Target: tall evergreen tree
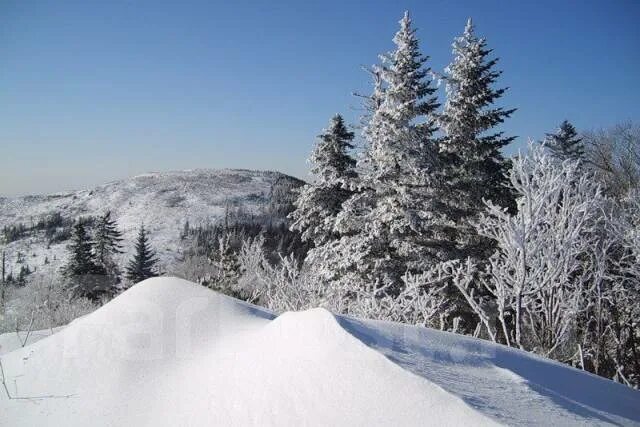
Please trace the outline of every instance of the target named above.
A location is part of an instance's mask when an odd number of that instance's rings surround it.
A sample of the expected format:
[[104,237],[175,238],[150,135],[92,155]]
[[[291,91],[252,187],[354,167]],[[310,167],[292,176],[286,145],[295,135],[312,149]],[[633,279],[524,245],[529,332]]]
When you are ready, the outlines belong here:
[[547,133],[546,135],[545,142],[546,146],[554,156],[562,161],[567,160],[582,160],[585,153],[584,150],[583,138],[579,137],[575,128],[571,123],[564,119],[555,133]]
[[315,178],[314,182],[301,187],[298,197],[294,204],[296,208],[289,216],[292,220],[291,229],[295,231],[300,231],[303,241],[311,241],[317,247],[338,237],[334,230],[335,219],[342,207],[343,202],[347,200],[352,193],[349,189],[351,182],[355,176],[354,167],[356,162],[347,151],[353,148],[352,141],[355,135],[348,130],[342,117],[338,114],[332,118],[328,128],[319,137],[319,141],[311,155],[310,160],[312,164],[311,171]]
[[141,225],[137,239],[135,248],[136,252],[134,256],[130,261],[126,269],[126,277],[135,284],[146,279],[157,276],[158,274],[155,267],[157,262],[156,256],[148,241],[147,234],[143,224]]
[[71,278],[76,278],[91,275],[102,274],[105,272],[96,264],[92,250],[92,242],[86,229],[84,221],[78,220],[74,226],[71,241],[68,247],[70,254],[69,260],[63,271],[66,277]]
[[98,221],[94,239],[94,251],[97,264],[105,269],[108,274],[114,275],[118,275],[117,267],[113,258],[117,254],[121,254],[122,233],[117,229],[117,225],[115,220],[111,218],[111,212],[107,211]]
[[418,40],[409,15],[406,12],[400,23],[400,29],[394,37],[395,50],[384,56],[382,65],[374,69],[374,75],[380,79],[368,104],[370,119],[363,133],[367,143],[366,151],[359,162],[358,192],[345,202],[336,222],[336,230],[342,234],[340,239],[314,255],[313,264],[324,265],[324,279],[340,281],[351,286],[359,284],[386,287],[392,292],[398,291],[406,270],[418,270],[431,262],[435,255],[425,244],[425,233],[432,218],[430,194],[433,184],[430,180],[435,160],[433,134],[436,128],[435,110],[439,108],[429,76],[430,70],[425,64],[428,58],[421,54]]
[[496,107],[495,103],[505,94],[506,88],[497,89],[493,87],[502,72],[495,69],[498,58],[490,59],[491,49],[487,48],[486,40],[475,35],[472,20],[468,19],[463,35],[455,39],[453,46],[454,60],[445,70],[447,100],[439,122],[444,135],[439,144],[442,182],[440,195],[438,199],[452,226],[447,227],[448,239],[455,243],[447,257],[451,259],[469,256],[484,258],[490,254],[492,246],[490,242],[478,236],[471,223],[484,209],[484,200],[490,200],[499,205],[513,209],[513,196],[505,177],[509,164],[499,150],[513,141],[514,137],[508,137],[494,129],[516,110]]

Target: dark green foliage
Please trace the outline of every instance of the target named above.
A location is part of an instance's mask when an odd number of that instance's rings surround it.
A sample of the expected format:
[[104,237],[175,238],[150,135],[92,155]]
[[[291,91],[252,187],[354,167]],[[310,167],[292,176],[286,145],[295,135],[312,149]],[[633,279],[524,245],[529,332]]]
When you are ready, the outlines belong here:
[[[5,241],[8,243],[30,236],[39,231],[44,231],[48,244],[56,243],[68,240],[71,236],[74,223],[72,219],[63,217],[60,212],[54,212],[40,218],[36,223],[32,222],[30,226],[20,223],[3,227],[2,232]],[[90,227],[94,222],[94,217],[81,217],[77,220]]]
[[[2,232],[5,241],[8,243],[30,236],[39,231],[44,231],[48,244],[57,243],[68,240],[71,236],[74,222],[71,219],[63,217],[60,212],[54,212],[41,218],[34,224],[28,227],[24,224],[20,223],[3,227]],[[86,224],[93,222],[88,217],[79,219]]]
[[71,238],[74,222],[72,219],[63,217],[61,213],[57,212],[54,212],[40,219],[33,228],[35,231],[44,230],[48,245],[49,245],[66,241]]
[[285,217],[294,210],[294,203],[296,199],[296,194],[295,190],[302,186],[305,182],[289,176],[281,175],[272,184],[269,196],[269,203],[267,209],[268,213],[274,218],[283,218]]
[[33,230],[48,230],[71,225],[73,224],[73,221],[67,218],[64,218],[61,213],[56,211],[42,218],[34,225]]
[[96,262],[92,248],[92,242],[87,231],[87,221],[79,219],[74,226],[71,241],[68,247],[70,255],[67,265],[63,267],[63,273],[67,279],[68,285],[72,295],[76,297],[84,297],[96,301],[114,294],[114,288],[115,284],[103,267]]
[[68,247],[70,254],[69,261],[63,270],[64,274],[67,278],[76,278],[89,275],[104,274],[104,270],[96,264],[92,250],[92,242],[87,232],[85,222],[79,221],[75,225],[73,231],[72,240]]
[[296,209],[288,216],[292,221],[291,229],[301,232],[303,241],[310,241],[317,246],[340,237],[334,230],[335,218],[342,209],[342,205],[353,193],[350,188],[356,176],[355,169],[356,160],[348,153],[353,147],[354,133],[348,130],[341,115],[337,114],[332,118],[328,128],[319,137],[319,141],[312,153],[310,159],[312,166],[311,171],[315,178],[314,182],[305,185],[298,190],[298,196],[294,203]]
[[126,269],[126,275],[127,279],[134,283],[136,283],[158,275],[156,268],[157,259],[155,253],[149,244],[146,232],[144,225],[141,225],[135,248],[136,252],[134,256],[130,261]]
[[60,228],[47,229],[45,232],[45,236],[47,240],[48,245],[59,243],[69,240],[71,238],[73,231],[73,226],[64,226]]
[[16,279],[16,285],[18,286],[22,286],[26,285],[27,276],[32,273],[32,272],[28,265],[24,264],[25,265],[21,265],[21,267],[19,271],[19,273]]
[[322,176],[323,181],[330,182],[342,182],[355,177],[355,173],[354,168],[356,164],[356,160],[347,153],[354,148],[353,141],[354,137],[354,133],[348,130],[343,118],[340,114],[336,114],[331,120],[330,124],[327,130],[319,136],[320,143],[315,151],[312,155],[312,160],[315,167],[313,172]]
[[111,212],[107,211],[103,216],[98,219],[96,226],[94,241],[94,252],[97,264],[103,268],[110,274],[117,275],[117,271],[113,258],[114,255],[122,253],[121,247],[122,238],[122,234],[117,228],[116,221],[111,218]]
[[24,224],[20,223],[14,225],[4,226],[2,230],[3,236],[6,243],[10,243],[20,239],[26,236],[28,229]]
[[301,262],[305,257],[312,243],[302,241],[299,232],[289,230],[288,226],[285,222],[273,223],[268,217],[258,216],[248,217],[234,217],[227,222],[195,227],[191,227],[186,238],[191,240],[191,247],[187,252],[186,256],[205,256],[211,259],[219,259],[219,243],[221,239],[225,241],[228,248],[236,253],[240,250],[242,243],[260,236],[264,238],[265,255],[270,262],[277,263],[281,256],[294,255],[297,260]]
[[514,140],[495,129],[516,110],[495,106],[507,89],[493,87],[503,72],[495,70],[498,58],[489,58],[492,50],[487,47],[486,39],[475,36],[473,23],[469,18],[462,36],[457,37],[453,45],[455,58],[446,70],[447,100],[440,122],[444,135],[439,144],[441,160],[441,195],[438,199],[440,211],[445,213],[450,224],[444,226],[442,239],[451,243],[447,249],[449,259],[471,257],[481,260],[491,255],[493,245],[491,241],[479,237],[471,224],[485,208],[483,200],[489,200],[510,210],[515,209],[514,198],[505,176],[510,164],[502,155],[501,149]]
[[564,120],[560,125],[556,133],[547,133],[545,140],[546,147],[550,150],[553,155],[562,161],[567,160],[583,160],[585,152],[583,142],[583,138],[579,137],[575,128],[571,123],[566,120]]

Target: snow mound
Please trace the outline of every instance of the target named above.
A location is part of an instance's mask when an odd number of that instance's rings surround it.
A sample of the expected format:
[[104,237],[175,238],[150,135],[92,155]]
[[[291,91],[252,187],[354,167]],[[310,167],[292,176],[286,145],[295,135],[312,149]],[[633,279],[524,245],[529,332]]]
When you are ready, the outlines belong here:
[[279,316],[180,279],[158,278],[141,282],[95,312],[77,320],[51,336],[2,356],[2,364],[11,400],[0,389],[0,425],[267,425],[483,425],[499,423],[554,424],[617,423],[631,425],[640,421],[638,393],[614,383],[510,349],[459,336],[383,322],[362,321],[334,315],[323,309],[286,313]]

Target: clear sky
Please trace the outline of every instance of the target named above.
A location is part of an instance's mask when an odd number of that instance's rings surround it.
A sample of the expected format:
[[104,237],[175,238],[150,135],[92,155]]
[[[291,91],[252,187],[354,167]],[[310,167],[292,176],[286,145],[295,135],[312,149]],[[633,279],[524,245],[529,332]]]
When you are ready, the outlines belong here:
[[454,0],[380,1],[319,0],[283,1],[151,1],[141,0],[63,1],[0,0],[0,194],[42,193],[81,188],[149,171],[230,167],[277,170],[307,178],[307,158],[316,136],[335,112],[342,112],[351,123],[357,120],[359,101],[351,95],[355,91],[369,93],[369,78],[360,68],[377,62],[377,55],[392,48],[391,40],[404,9],[411,10],[425,54],[431,56],[430,66],[441,71],[451,59],[451,41],[461,32],[469,15],[501,60],[502,84],[511,88],[502,105],[519,109],[503,128],[519,138],[511,152],[530,137],[537,139],[567,117],[580,129],[607,126],[619,121],[640,119],[640,0],[526,1]]

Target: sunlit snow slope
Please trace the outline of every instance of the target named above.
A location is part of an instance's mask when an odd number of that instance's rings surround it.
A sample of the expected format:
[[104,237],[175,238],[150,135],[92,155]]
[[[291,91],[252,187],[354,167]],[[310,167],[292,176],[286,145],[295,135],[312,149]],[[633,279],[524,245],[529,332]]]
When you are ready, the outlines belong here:
[[[199,170],[149,173],[101,185],[91,189],[45,195],[14,197],[0,197],[0,227],[22,224],[28,227],[57,213],[66,219],[74,220],[82,216],[100,216],[109,210],[123,234],[124,252],[118,261],[122,264],[130,258],[139,227],[143,222],[147,229],[152,246],[158,249],[160,268],[164,270],[180,257],[182,243],[180,236],[186,220],[193,226],[214,222],[223,216],[227,207],[243,209],[246,213],[257,213],[268,203],[273,184],[282,179],[296,181],[296,179],[277,172],[226,169],[222,170]],[[29,232],[27,236],[4,246],[7,258],[7,270],[16,274],[20,266],[17,261],[19,251],[26,256],[25,264],[48,278],[53,277],[66,258],[68,241],[48,244],[43,231],[37,233]]]
[[497,423],[539,425],[596,424],[640,424],[640,393],[620,385],[525,353],[465,337],[391,323],[362,321],[336,316],[321,309],[278,316],[179,279],[156,278],[138,284],[92,314],[78,319],[56,334],[2,356],[2,363],[11,399],[0,389],[0,425],[32,426],[137,425],[481,425]]

